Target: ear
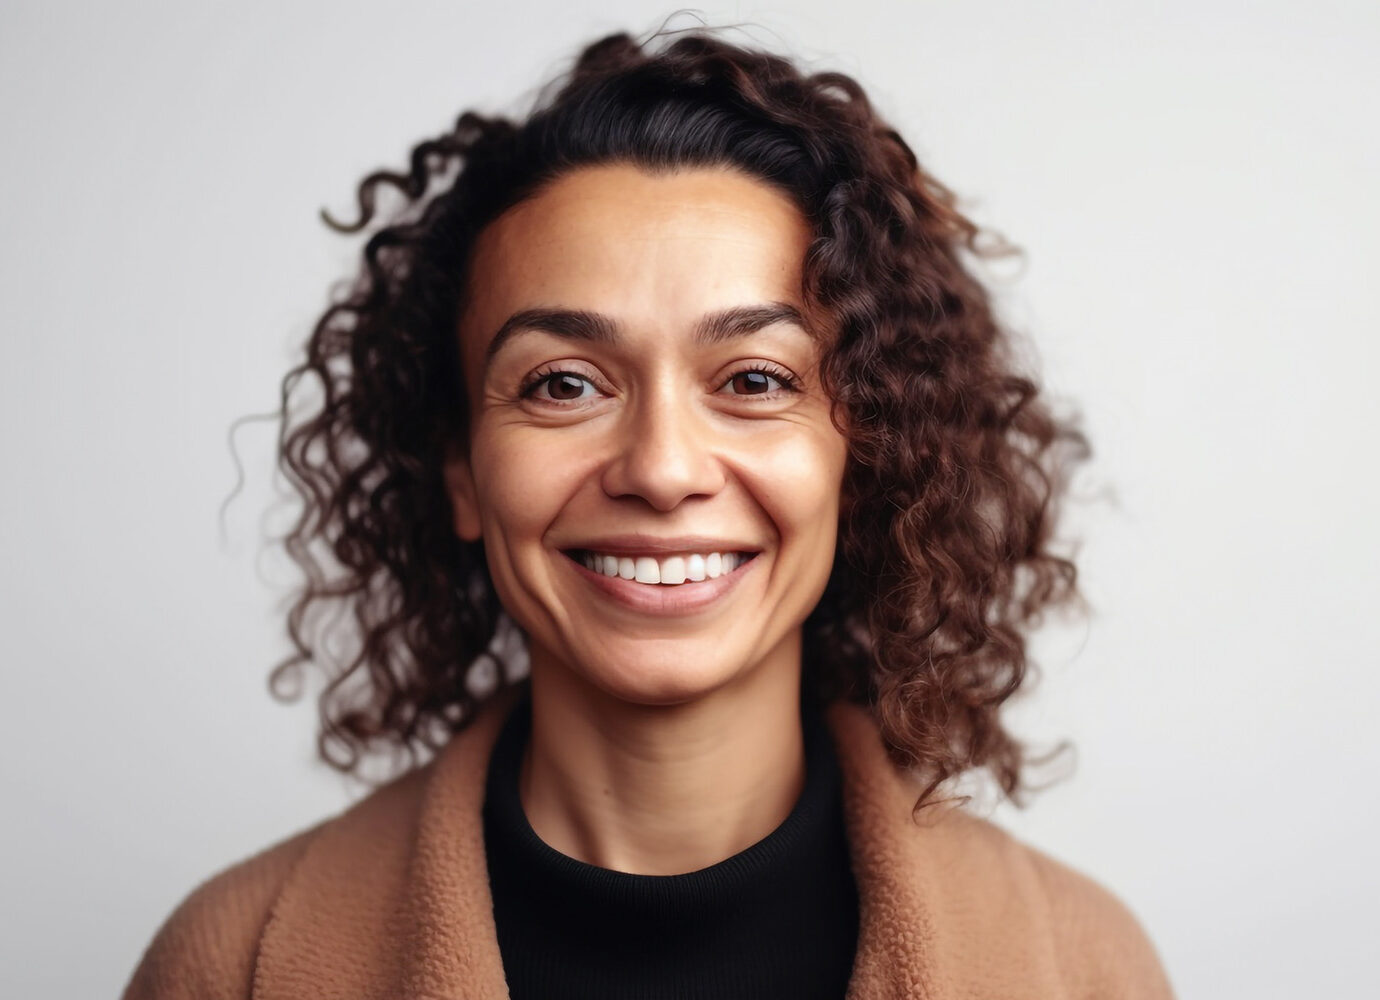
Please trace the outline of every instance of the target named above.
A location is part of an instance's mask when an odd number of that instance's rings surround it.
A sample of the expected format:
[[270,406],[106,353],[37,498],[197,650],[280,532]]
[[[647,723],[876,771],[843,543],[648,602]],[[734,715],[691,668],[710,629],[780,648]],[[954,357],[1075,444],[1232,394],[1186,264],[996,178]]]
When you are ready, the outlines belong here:
[[444,463],[443,475],[453,511],[453,523],[456,533],[462,540],[471,542],[479,540],[482,534],[476,486],[468,455],[456,447],[447,457]]

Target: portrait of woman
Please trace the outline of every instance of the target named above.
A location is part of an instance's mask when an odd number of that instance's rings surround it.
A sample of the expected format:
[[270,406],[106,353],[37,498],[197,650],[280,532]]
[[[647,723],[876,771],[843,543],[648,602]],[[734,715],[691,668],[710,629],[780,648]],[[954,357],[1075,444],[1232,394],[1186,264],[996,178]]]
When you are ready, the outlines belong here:
[[[280,458],[306,505],[288,544],[308,576],[288,620],[297,651],[276,674],[297,671],[314,656],[313,612],[344,601],[364,641],[321,698],[322,756],[347,772],[369,753],[393,750],[413,764],[348,809],[214,875],[187,896],[153,937],[124,992],[126,1000],[343,997],[913,997],[1170,998],[1172,991],[1151,939],[1123,900],[1095,881],[966,810],[952,780],[982,768],[1013,798],[1025,791],[1030,751],[1004,728],[1000,709],[1027,676],[1026,631],[1047,609],[1077,601],[1075,564],[1051,550],[1062,490],[1088,443],[1022,371],[971,262],[993,250],[854,79],[741,46],[708,29],[595,39],[525,121],[463,112],[451,130],[415,144],[406,170],[374,172],[359,185],[357,218],[327,220],[343,232],[373,228],[355,282],[321,317],[285,386]],[[292,420],[285,400],[302,379],[320,385],[318,409]]]
[[728,3],[691,11],[635,0],[126,3],[15,0],[0,9],[3,361],[0,365],[0,603],[4,617],[0,997],[53,1000],[509,1000],[736,998],[799,1000],[1369,1000],[1380,995],[1375,948],[1379,664],[1371,625],[1380,597],[1379,395],[1380,201],[1377,197],[1380,5],[1359,3],[1098,2]]

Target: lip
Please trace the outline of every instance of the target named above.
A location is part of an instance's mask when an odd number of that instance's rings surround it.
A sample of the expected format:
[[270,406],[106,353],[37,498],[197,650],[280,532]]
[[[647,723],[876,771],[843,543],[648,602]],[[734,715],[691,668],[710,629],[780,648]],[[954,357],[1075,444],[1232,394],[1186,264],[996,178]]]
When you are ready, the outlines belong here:
[[[713,579],[672,585],[651,585],[593,572],[562,550],[562,560],[581,578],[606,597],[629,609],[648,614],[674,616],[693,614],[714,604],[735,588],[745,575],[753,570],[759,560],[754,557],[741,564],[731,572]],[[660,550],[641,548],[633,551],[647,553]],[[686,549],[676,548],[661,551],[680,552]],[[610,554],[618,553],[618,549],[603,549]],[[736,550],[711,549],[708,551],[732,551]]]
[[761,547],[745,541],[705,535],[660,536],[636,533],[626,533],[560,543],[557,547],[564,552],[578,549],[620,556],[667,556],[697,553],[728,552],[754,554],[761,551]]

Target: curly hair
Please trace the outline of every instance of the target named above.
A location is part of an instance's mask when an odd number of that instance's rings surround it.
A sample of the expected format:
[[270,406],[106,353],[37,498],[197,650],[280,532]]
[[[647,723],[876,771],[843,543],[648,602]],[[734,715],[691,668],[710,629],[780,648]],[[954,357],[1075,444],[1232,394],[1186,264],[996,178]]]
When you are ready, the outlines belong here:
[[[970,222],[848,74],[803,71],[785,56],[735,45],[699,27],[637,39],[619,32],[589,45],[521,122],[465,111],[450,130],[414,146],[406,172],[373,171],[358,184],[356,222],[324,221],[339,232],[362,232],[379,214],[378,195],[387,188],[405,200],[366,240],[359,272],[316,322],[302,360],[282,379],[278,461],[305,504],[282,543],[307,576],[287,615],[293,653],[273,668],[270,690],[314,660],[329,678],[319,697],[318,752],[329,765],[356,776],[364,755],[385,749],[413,764],[461,730],[499,687],[522,682],[498,633],[509,624],[487,570],[483,545],[457,538],[442,472],[444,457],[469,439],[457,333],[469,256],[481,229],[552,179],[584,164],[627,162],[653,172],[696,166],[735,166],[789,194],[816,234],[804,262],[802,294],[835,331],[821,357],[821,381],[850,430],[838,544],[826,591],[803,625],[802,683],[822,699],[846,698],[873,711],[892,761],[925,777],[917,811],[944,781],[986,767],[1007,797],[1021,807],[1030,750],[1004,728],[998,712],[1028,672],[1025,633],[1053,605],[1082,601],[1074,563],[1049,551],[1058,505],[1073,465],[1091,453],[1084,433],[1053,415],[1032,378],[1018,371],[1012,342],[972,264],[1014,248]],[[318,612],[350,608],[359,648],[331,663]],[[311,375],[322,390],[315,406],[294,424],[289,405],[302,377]]]

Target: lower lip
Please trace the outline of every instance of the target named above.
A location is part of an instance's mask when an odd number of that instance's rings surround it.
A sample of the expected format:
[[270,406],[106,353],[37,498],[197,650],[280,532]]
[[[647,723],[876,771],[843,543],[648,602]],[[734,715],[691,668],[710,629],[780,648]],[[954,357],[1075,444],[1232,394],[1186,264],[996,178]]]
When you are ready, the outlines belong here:
[[731,572],[712,579],[675,585],[645,584],[617,576],[612,577],[592,571],[565,553],[560,554],[578,575],[600,592],[625,607],[644,613],[670,616],[690,614],[705,609],[729,592],[759,561],[760,553],[737,567]]

